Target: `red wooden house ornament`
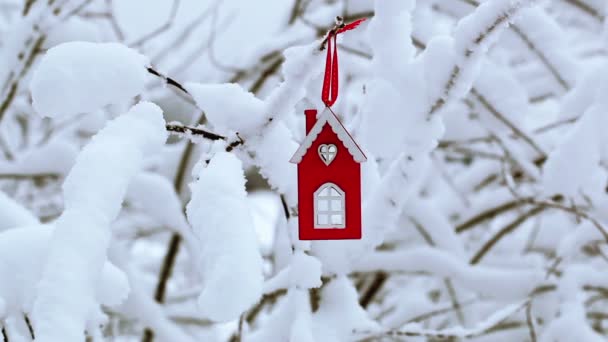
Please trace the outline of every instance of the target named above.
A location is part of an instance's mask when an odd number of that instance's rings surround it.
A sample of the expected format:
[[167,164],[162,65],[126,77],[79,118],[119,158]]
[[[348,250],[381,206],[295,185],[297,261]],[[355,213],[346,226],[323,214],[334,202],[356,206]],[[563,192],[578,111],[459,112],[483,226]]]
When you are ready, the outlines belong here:
[[356,28],[364,19],[360,19],[346,26],[338,16],[335,29],[331,30],[326,38],[327,54],[323,87],[321,96],[326,108],[318,118],[316,109],[306,110],[306,137],[290,161],[298,165],[298,200],[299,222],[299,240],[362,239],[361,220],[361,163],[367,160],[365,155],[331,109],[338,96],[338,69],[337,34]]
[[366,156],[330,108],[326,108],[317,119],[317,109],[305,110],[306,120],[306,137],[290,161],[298,165],[298,188],[299,236],[301,240],[360,239],[362,234],[361,227],[361,178],[360,163],[366,161]]

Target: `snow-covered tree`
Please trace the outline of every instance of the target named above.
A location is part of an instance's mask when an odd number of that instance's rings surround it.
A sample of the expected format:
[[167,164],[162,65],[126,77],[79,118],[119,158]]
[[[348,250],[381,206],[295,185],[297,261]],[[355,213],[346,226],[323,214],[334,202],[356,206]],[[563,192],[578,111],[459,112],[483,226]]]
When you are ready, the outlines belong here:
[[[0,341],[272,341],[606,341],[608,331],[608,181],[608,140],[601,130],[608,125],[608,4],[599,0],[338,0],[197,1],[193,0],[1,0],[0,11]],[[321,97],[326,39],[341,23],[368,18],[357,30],[339,37],[340,95],[333,109],[364,150],[368,161],[362,165],[362,240],[299,241],[296,166],[288,162],[304,138],[304,109],[324,107]]]

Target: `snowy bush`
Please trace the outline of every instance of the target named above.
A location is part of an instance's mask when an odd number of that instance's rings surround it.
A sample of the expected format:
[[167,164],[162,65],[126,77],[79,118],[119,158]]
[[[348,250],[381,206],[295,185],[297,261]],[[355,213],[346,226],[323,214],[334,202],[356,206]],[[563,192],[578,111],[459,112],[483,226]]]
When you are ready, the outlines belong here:
[[[143,0],[22,1],[3,0],[0,11],[0,341],[319,341],[606,341],[608,335],[608,140],[603,132],[608,112],[608,4],[598,0],[338,0],[245,1]],[[300,241],[298,235],[297,171],[289,161],[305,137],[304,109],[321,107],[326,34],[335,28],[337,15],[347,23],[362,18],[370,19],[338,40],[340,63],[340,96],[332,108],[368,156],[362,167],[362,240]]]

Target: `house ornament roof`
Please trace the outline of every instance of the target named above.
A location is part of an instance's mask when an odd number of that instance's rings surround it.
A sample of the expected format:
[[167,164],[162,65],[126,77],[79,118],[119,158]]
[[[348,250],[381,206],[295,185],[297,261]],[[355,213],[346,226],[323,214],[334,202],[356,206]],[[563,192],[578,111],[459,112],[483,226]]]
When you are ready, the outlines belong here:
[[316,139],[326,123],[328,123],[333,131],[344,145],[353,157],[355,161],[359,163],[364,162],[367,160],[366,156],[330,108],[326,108],[318,119],[297,150],[290,160],[291,163],[300,163],[303,157]]

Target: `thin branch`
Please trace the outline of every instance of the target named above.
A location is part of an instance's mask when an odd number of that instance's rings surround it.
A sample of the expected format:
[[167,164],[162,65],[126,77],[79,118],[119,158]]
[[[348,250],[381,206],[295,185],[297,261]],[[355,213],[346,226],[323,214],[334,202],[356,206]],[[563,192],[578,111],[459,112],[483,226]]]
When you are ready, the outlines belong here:
[[359,335],[359,334],[368,336],[358,340],[359,341],[375,341],[382,336],[393,337],[425,337],[429,339],[451,340],[465,338],[471,338],[491,333],[500,330],[518,328],[522,326],[517,322],[506,322],[509,316],[521,310],[526,305],[528,301],[525,301],[516,307],[508,316],[504,317],[497,322],[493,322],[490,326],[476,329],[474,328],[468,331],[464,331],[460,328],[440,330],[429,330],[425,329],[415,330],[392,330],[376,332],[378,331],[362,331],[354,330],[353,333]]
[[187,126],[177,123],[167,123],[165,129],[171,133],[182,134],[187,134],[195,136],[200,136],[200,137],[214,141],[219,140],[226,140],[228,139],[224,136],[208,131],[198,127],[193,127]]
[[23,317],[26,324],[28,328],[29,333],[32,340],[35,340],[35,336],[33,327],[29,318],[25,313],[23,316]]
[[151,67],[147,67],[147,71],[151,74],[160,78],[164,80],[167,84],[172,86],[176,88],[185,94],[189,96],[191,96],[191,95],[185,88],[185,87],[175,80],[170,77],[164,75],[159,72],[153,68]]
[[37,173],[39,174],[31,173],[0,173],[0,180],[8,179],[17,180],[27,180],[31,179],[36,180],[40,180],[49,179],[54,180],[58,179],[62,177],[62,175],[57,173]]
[[471,258],[470,263],[474,265],[475,264],[479,263],[484,256],[504,237],[513,231],[522,224],[528,219],[534,216],[539,214],[547,208],[542,206],[537,206],[532,209],[528,211],[511,222],[501,229],[482,246],[475,255]]
[[25,0],[23,9],[22,14],[23,17],[27,16],[29,12],[33,5],[37,0]]
[[587,220],[592,223],[592,224],[600,233],[603,237],[606,242],[608,242],[608,231],[596,219],[587,213],[574,206],[572,207],[565,206],[561,204],[553,202],[545,201],[533,201],[533,204],[547,208],[551,208],[561,210],[572,214]]
[[526,321],[528,328],[530,336],[531,342],[536,342],[537,340],[532,314],[532,301],[529,301],[527,305],[526,306]]
[[569,90],[571,86],[566,80],[559,72],[543,52],[539,50],[536,46],[529,38],[516,24],[512,24],[511,27],[512,31],[525,43],[531,52],[535,54],[546,68],[556,80],[565,90]]
[[[181,238],[179,234],[173,233],[171,237],[164,257],[155,291],[155,298],[157,302],[162,303],[165,299],[166,287],[173,268],[177,258],[181,242]],[[181,158],[177,170],[174,181],[174,188],[177,194],[181,194],[185,177],[187,173],[188,166],[190,162],[194,145],[192,141],[188,141]],[[154,337],[152,329],[146,328],[142,338],[142,342],[152,342]],[[202,125],[205,120],[205,116],[202,112],[197,122],[198,125]]]
[[360,307],[366,308],[372,301],[375,296],[380,290],[388,278],[388,274],[384,272],[380,271],[375,274],[370,285],[368,286],[366,290],[361,296],[359,300]]
[[587,14],[601,22],[604,20],[604,16],[602,15],[595,9],[583,1],[581,0],[563,0],[567,3]]
[[302,0],[295,0],[294,4],[291,11],[290,17],[288,23],[290,25],[294,24],[297,18],[300,16],[301,12],[300,13],[301,4]]
[[[164,258],[155,291],[155,300],[159,303],[164,302],[167,284],[172,273],[179,249],[181,241],[181,235],[173,233],[170,239],[169,246]],[[147,327],[142,338],[142,342],[152,342],[154,338],[154,332]]]
[[268,79],[277,72],[279,68],[283,63],[284,59],[282,55],[278,55],[274,62],[268,65],[262,72],[258,78],[249,89],[250,92],[257,94]]
[[526,142],[542,157],[546,157],[546,154],[535,141],[520,129],[508,119],[503,115],[481,94],[477,90],[473,88],[471,89],[471,93],[492,115],[512,130],[513,133],[521,138]]
[[287,289],[282,289],[263,295],[262,299],[252,308],[250,309],[245,318],[247,323],[249,324],[253,323],[258,315],[266,305],[274,303],[277,299],[281,297],[287,293]]
[[119,41],[124,41],[125,37],[123,32],[118,23],[114,14],[112,0],[105,0],[105,5],[106,3],[107,10],[110,15],[108,18],[109,20],[114,33]]
[[[444,308],[431,311],[419,315],[409,319],[407,323],[412,322],[418,322],[426,320],[442,314],[446,314],[458,309],[459,308],[455,307],[453,301],[449,306]],[[460,303],[459,306],[460,309],[478,302],[478,299],[470,299]]]
[[129,44],[128,45],[132,47],[138,47],[142,45],[148,41],[168,30],[172,25],[174,21],[180,4],[180,0],[173,0],[172,6],[168,17],[166,21],[161,26],[137,39]]
[[[459,64],[454,64],[449,78],[444,87],[443,95],[438,97],[433,103],[427,116],[430,117],[442,108],[443,108],[452,91],[462,74]],[[496,17],[495,21],[476,37],[472,42],[474,45],[479,46],[488,37],[502,25],[506,22],[520,9],[517,5],[509,8],[506,12]],[[463,57],[466,59],[470,59],[475,51],[468,48]]]
[[474,227],[479,224],[488,220],[492,219],[498,215],[503,213],[530,203],[533,198],[523,198],[503,203],[495,207],[490,208],[480,213],[479,213],[465,221],[455,227],[455,233],[461,233]]
[[[538,57],[541,62],[549,71],[552,75],[562,87],[566,90],[570,89],[570,86],[563,76],[559,72],[556,67],[552,64],[545,54],[539,49],[536,46],[530,39],[516,24],[512,23],[510,27],[515,34],[525,43],[530,51]],[[460,0],[470,5],[475,7],[480,6],[478,2],[474,0]]]

